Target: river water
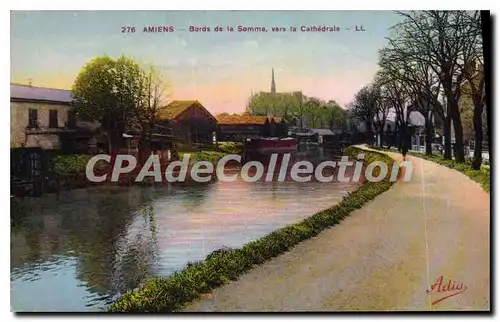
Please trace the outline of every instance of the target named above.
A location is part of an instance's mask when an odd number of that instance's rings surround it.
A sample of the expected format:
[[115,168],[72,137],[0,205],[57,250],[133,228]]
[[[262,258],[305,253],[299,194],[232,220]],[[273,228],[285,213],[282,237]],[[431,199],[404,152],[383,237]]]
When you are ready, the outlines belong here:
[[[24,213],[13,222],[11,229],[11,309],[17,312],[42,311],[102,311],[122,293],[135,288],[146,279],[155,276],[166,276],[183,268],[187,263],[204,259],[211,252],[222,247],[239,247],[277,229],[296,222],[337,203],[350,191],[355,190],[359,183],[326,183],[314,182],[300,183],[288,180],[284,182],[260,182],[250,183],[238,180],[234,182],[214,182],[202,184],[169,184],[146,187],[103,187],[66,191],[60,194],[28,199],[23,202]],[[335,159],[336,157],[323,151],[299,155],[299,159]],[[238,173],[238,167],[227,171]]]

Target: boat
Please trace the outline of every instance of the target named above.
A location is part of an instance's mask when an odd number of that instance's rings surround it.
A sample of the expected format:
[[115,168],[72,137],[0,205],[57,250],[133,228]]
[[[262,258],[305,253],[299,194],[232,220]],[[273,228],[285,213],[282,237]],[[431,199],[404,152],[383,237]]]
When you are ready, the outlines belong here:
[[247,139],[246,142],[245,147],[249,150],[268,151],[272,152],[277,151],[292,151],[297,150],[297,140],[294,138],[287,137],[289,138],[255,138]]

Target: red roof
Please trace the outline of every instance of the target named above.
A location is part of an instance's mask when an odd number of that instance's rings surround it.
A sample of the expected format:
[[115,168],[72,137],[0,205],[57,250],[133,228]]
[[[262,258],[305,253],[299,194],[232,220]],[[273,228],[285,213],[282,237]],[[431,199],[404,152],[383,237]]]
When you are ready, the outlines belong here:
[[276,123],[282,122],[280,117],[253,116],[241,115],[235,116],[237,115],[226,115],[222,116],[216,116],[217,121],[219,125],[263,125],[268,118],[270,122],[273,118]]

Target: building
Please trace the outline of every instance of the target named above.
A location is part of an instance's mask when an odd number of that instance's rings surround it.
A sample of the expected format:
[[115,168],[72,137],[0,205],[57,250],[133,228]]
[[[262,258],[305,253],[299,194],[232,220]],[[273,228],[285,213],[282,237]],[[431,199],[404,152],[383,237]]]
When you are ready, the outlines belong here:
[[184,101],[176,100],[167,105],[159,114],[159,126],[171,127],[171,133],[176,140],[193,143],[207,143],[212,142],[217,128],[217,120],[198,100],[188,100]]
[[286,115],[278,109],[281,106],[297,106],[302,104],[304,97],[302,91],[282,92],[276,92],[276,85],[274,73],[274,69],[272,69],[270,92],[262,91],[255,93],[252,91],[251,99],[247,109],[248,112],[253,115],[262,115],[271,117],[277,115]]
[[336,143],[335,140],[335,134],[332,130],[328,129],[310,129],[310,131],[316,135],[318,139],[318,143],[321,145],[328,145]]
[[96,143],[93,137],[94,131],[98,128],[98,124],[93,124],[77,120],[76,116],[70,109],[70,104],[72,100],[72,96],[71,91],[67,90],[37,87],[26,85],[10,84],[11,94],[11,147],[39,147],[45,149],[60,149],[78,152],[77,150],[86,150],[95,147]]
[[[223,116],[217,116],[218,129],[217,136],[218,141],[228,141],[237,142],[245,140],[247,138],[258,138],[256,137],[279,136],[280,131],[278,127],[282,127],[281,118],[276,117],[241,115],[225,115]],[[266,123],[269,127],[267,128]]]

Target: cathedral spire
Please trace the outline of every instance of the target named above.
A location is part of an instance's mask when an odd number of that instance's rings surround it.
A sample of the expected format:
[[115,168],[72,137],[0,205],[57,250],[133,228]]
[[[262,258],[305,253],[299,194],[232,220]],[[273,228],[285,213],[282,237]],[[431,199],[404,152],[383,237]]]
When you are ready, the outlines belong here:
[[272,74],[271,89],[271,94],[274,95],[276,94],[275,77],[274,79],[274,68],[272,68]]

